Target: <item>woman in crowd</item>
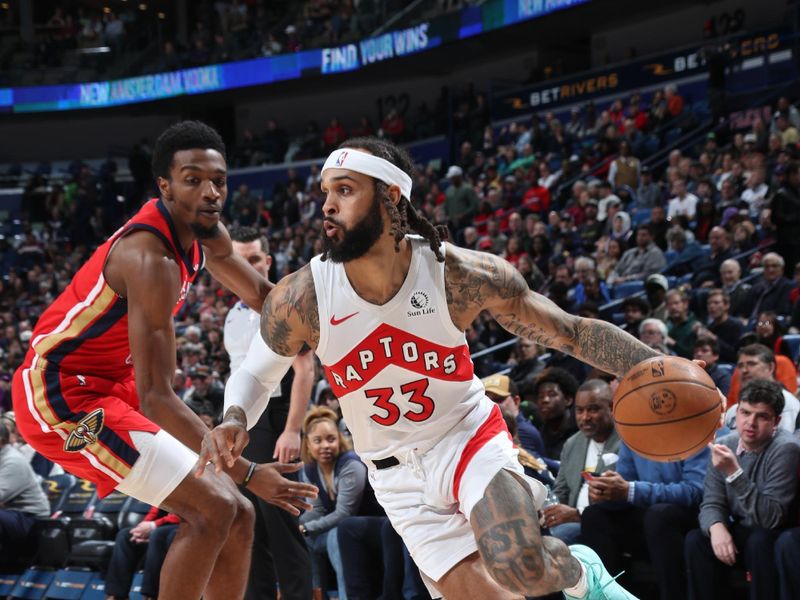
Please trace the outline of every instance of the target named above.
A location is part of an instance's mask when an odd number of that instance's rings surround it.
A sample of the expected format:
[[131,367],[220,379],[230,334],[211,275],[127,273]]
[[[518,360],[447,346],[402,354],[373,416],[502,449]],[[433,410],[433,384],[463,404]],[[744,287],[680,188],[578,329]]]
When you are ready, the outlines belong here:
[[300,531],[305,535],[312,557],[312,575],[316,597],[322,598],[328,587],[325,581],[327,571],[326,558],[336,571],[338,595],[339,600],[347,600],[345,581],[337,535],[337,524],[346,517],[361,513],[367,476],[367,468],[349,448],[348,442],[338,427],[336,414],[330,409],[318,406],[311,409],[305,416],[303,429],[304,435],[301,448],[301,456],[305,466],[302,472],[302,479],[319,487],[319,495],[313,502],[313,508],[300,517]]

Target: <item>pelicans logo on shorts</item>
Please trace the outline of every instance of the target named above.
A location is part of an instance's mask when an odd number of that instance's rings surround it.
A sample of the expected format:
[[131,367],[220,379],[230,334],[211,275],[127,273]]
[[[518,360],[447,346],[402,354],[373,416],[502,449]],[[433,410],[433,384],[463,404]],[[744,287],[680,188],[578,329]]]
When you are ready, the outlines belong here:
[[64,450],[67,452],[78,452],[82,450],[87,446],[97,443],[98,436],[104,425],[104,411],[101,407],[90,413],[78,422],[67,438],[64,444]]

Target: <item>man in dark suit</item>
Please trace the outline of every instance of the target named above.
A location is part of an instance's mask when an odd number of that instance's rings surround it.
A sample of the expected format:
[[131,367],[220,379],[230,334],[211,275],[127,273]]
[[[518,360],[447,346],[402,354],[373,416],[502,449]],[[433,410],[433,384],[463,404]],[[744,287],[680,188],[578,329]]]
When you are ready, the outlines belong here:
[[550,534],[561,539],[568,544],[574,544],[578,539],[581,528],[581,512],[589,504],[588,487],[583,473],[601,473],[614,468],[620,440],[614,426],[612,414],[612,393],[608,384],[600,379],[591,379],[579,386],[575,399],[575,416],[579,431],[568,439],[562,451],[561,466],[554,487],[559,503],[544,507],[542,521],[544,526],[550,528]]
[[772,311],[779,315],[788,316],[792,311],[792,304],[790,298],[791,291],[795,284],[784,276],[785,262],[782,256],[776,253],[768,253],[763,257],[762,264],[764,270],[762,276],[754,283],[752,293],[755,301],[751,313],[751,320],[756,318],[761,312]]
[[701,258],[694,264],[693,269],[694,275],[691,282],[693,288],[706,287],[715,287],[721,284],[719,270],[723,262],[732,256],[732,235],[720,226],[715,226],[710,230],[708,239],[710,250],[709,254]]

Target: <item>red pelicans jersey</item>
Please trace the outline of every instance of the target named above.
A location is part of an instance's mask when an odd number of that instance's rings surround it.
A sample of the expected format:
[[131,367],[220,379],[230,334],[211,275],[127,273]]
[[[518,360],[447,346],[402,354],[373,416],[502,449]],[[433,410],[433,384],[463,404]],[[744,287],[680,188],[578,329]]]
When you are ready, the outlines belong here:
[[91,257],[77,272],[69,285],[45,311],[36,324],[24,366],[42,370],[84,375],[91,375],[119,382],[133,377],[133,370],[128,335],[127,300],[118,296],[104,280],[103,270],[112,248],[119,239],[133,231],[146,230],[159,237],[176,258],[181,270],[182,289],[174,311],[179,309],[189,288],[203,266],[203,254],[199,242],[195,241],[188,254],[184,253],[169,213],[160,199],[151,199],[130,220],[95,251]]
[[485,395],[483,383],[475,376],[464,332],[455,327],[449,315],[444,285],[444,263],[438,262],[427,241],[411,235],[412,256],[406,280],[395,296],[383,306],[372,304],[359,297],[350,284],[343,265],[313,257],[311,264],[319,311],[320,337],[317,351],[332,389],[339,399],[345,421],[352,434],[356,452],[364,459],[380,459],[414,449],[425,453],[466,417],[479,424],[489,416],[493,404]]

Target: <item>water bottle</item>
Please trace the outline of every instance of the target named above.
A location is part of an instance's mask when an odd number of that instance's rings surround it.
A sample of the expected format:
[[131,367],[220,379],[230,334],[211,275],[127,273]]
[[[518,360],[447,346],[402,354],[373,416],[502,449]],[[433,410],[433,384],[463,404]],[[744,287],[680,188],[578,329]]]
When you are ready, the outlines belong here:
[[552,486],[548,486],[548,490],[547,495],[543,504],[543,508],[546,507],[558,504],[560,504],[560,501]]

